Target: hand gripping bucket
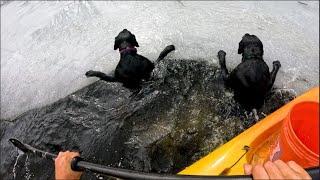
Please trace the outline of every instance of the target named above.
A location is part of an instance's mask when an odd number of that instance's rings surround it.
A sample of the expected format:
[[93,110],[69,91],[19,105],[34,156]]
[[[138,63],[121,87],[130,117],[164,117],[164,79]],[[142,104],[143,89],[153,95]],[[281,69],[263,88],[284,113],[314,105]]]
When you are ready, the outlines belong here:
[[279,144],[281,153],[279,159],[280,159],[286,162],[292,160],[296,162],[305,168],[319,166],[319,103],[315,102],[303,102],[295,105],[292,108],[285,119],[280,134]]

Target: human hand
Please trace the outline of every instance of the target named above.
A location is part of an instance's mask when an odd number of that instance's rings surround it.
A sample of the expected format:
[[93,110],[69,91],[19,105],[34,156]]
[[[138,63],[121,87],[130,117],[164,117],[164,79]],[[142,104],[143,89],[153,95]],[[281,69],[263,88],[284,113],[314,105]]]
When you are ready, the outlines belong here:
[[67,180],[65,179],[72,180],[76,180],[80,179],[82,172],[73,171],[71,168],[71,163],[72,159],[76,156],[80,156],[78,152],[73,152],[67,151],[65,152],[60,152],[55,160],[55,176],[56,180]]
[[252,173],[253,179],[311,179],[310,175],[300,166],[293,161],[290,161],[286,163],[280,160],[277,160],[273,162],[269,161],[262,165],[254,165],[254,166],[247,164],[244,165],[244,170],[246,175],[251,175]]

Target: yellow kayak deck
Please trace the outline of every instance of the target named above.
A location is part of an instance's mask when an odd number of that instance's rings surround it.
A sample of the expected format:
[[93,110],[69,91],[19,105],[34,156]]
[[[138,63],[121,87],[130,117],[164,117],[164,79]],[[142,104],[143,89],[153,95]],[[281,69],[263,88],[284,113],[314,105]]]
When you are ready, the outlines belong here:
[[[184,175],[244,175],[243,166],[246,163],[251,163],[253,158],[253,154],[256,154],[257,149],[262,149],[260,144],[267,144],[273,141],[272,139],[276,138],[282,124],[283,119],[286,117],[293,105],[301,102],[308,101],[319,102],[319,87],[316,87],[301,95],[277,110],[253,126],[248,129],[225,144],[219,147],[215,150],[206,156],[202,158],[190,166],[186,168],[177,174]],[[265,149],[261,151],[269,151]],[[271,146],[273,144],[268,144]]]

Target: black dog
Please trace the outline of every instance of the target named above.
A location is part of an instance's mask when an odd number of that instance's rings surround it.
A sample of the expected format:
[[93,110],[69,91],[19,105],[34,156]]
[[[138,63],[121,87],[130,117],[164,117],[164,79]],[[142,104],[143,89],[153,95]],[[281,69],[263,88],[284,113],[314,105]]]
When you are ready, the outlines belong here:
[[[103,80],[110,82],[118,82],[123,83],[123,86],[132,89],[139,88],[142,80],[149,80],[151,73],[155,66],[151,61],[141,55],[137,54],[137,49],[134,47],[139,47],[138,43],[136,40],[135,35],[126,29],[120,32],[116,38],[115,37],[114,50],[119,49],[120,55],[120,61],[117,66],[115,70],[114,76],[109,76],[103,73],[98,71],[94,71],[90,70],[84,74],[88,77],[97,77]],[[163,59],[166,55],[175,49],[174,45],[169,45],[161,52],[156,62],[158,62]]]
[[271,89],[273,85],[278,71],[281,66],[280,61],[273,61],[273,69],[271,73],[269,71],[268,65],[264,62],[263,57],[264,52],[263,49],[263,45],[259,38],[254,35],[251,35],[247,33],[242,38],[239,44],[238,54],[242,54],[242,62],[229,74],[226,65],[225,58],[226,54],[222,49],[218,53],[219,63],[221,67],[222,71],[222,76],[227,86],[233,89],[235,94],[235,98],[246,110],[259,109],[263,104],[265,98],[267,94]]

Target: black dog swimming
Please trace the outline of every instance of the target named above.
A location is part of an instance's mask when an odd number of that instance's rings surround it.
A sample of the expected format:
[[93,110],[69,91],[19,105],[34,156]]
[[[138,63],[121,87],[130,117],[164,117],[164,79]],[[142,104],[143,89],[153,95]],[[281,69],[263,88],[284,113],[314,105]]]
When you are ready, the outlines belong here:
[[[135,35],[126,29],[125,29],[119,33],[117,37],[115,37],[114,50],[119,49],[120,55],[120,60],[115,70],[114,76],[110,76],[98,71],[94,71],[90,70],[84,74],[88,77],[97,77],[103,80],[110,82],[118,82],[122,83],[124,87],[132,89],[139,88],[142,80],[146,80],[146,81],[150,79],[151,73],[155,67],[153,63],[145,57],[137,54],[137,49],[134,47],[139,47],[138,43],[136,40]],[[163,59],[166,55],[175,49],[174,45],[169,45],[161,52],[156,62],[156,63]]]
[[242,60],[240,64],[229,74],[226,65],[225,58],[226,54],[222,49],[218,53],[219,63],[221,67],[222,71],[222,76],[227,86],[234,90],[235,98],[246,110],[254,110],[256,115],[256,111],[255,109],[259,109],[263,104],[265,98],[267,94],[271,89],[273,85],[278,71],[281,66],[280,61],[273,61],[273,68],[270,74],[267,64],[264,62],[263,57],[264,52],[262,43],[259,38],[254,35],[246,34],[243,36],[241,41],[239,43],[238,54],[242,54]]

